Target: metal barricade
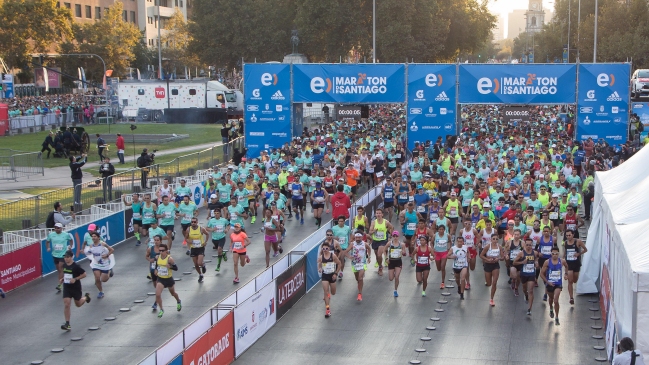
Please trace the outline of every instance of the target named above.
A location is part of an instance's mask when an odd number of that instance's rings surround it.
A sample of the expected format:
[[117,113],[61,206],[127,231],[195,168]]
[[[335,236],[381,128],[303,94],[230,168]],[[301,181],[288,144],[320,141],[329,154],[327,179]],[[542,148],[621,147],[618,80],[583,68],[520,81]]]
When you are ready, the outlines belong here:
[[44,176],[44,170],[42,158],[38,152],[22,153],[11,152],[7,156],[5,151],[11,151],[9,150],[0,151],[0,180],[12,180],[16,181],[18,177],[25,177],[37,175],[41,175]]

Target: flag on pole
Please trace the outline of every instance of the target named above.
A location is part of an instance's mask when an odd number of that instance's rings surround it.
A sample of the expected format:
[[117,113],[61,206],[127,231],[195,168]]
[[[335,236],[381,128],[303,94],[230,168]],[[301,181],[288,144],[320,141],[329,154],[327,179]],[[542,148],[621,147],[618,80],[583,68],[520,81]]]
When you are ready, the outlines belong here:
[[45,86],[45,92],[49,92],[49,83],[48,72],[47,68],[43,67],[43,74]]

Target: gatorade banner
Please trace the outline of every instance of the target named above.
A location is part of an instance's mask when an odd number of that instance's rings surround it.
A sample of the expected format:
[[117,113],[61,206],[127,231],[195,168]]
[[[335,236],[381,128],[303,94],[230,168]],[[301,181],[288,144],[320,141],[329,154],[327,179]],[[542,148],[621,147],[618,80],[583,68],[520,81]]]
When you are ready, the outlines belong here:
[[450,64],[410,64],[408,68],[408,148],[412,151],[415,142],[423,143],[429,139],[433,144],[441,136],[445,141],[445,135],[456,135],[455,111],[456,105],[456,65]]
[[575,102],[576,90],[576,66],[567,64],[461,64],[459,72],[459,102],[474,104],[571,104]]
[[211,364],[218,365],[226,365],[232,363],[235,355],[234,348],[234,335],[233,331],[234,325],[234,317],[233,312],[230,312],[217,323],[193,344],[183,351],[183,365],[207,365]]
[[628,133],[629,96],[630,64],[601,64],[579,64],[579,90],[577,110],[577,134],[578,140],[586,140],[591,137],[595,141],[603,139],[613,146],[619,146],[627,141]]
[[293,64],[293,76],[294,102],[361,103],[405,103],[405,66],[400,64]]
[[244,130],[246,134],[245,139],[249,156],[259,156],[261,151],[279,147],[291,140],[292,133],[291,124],[291,85],[290,64],[244,64],[244,71],[245,86],[244,91],[245,106],[244,111]]

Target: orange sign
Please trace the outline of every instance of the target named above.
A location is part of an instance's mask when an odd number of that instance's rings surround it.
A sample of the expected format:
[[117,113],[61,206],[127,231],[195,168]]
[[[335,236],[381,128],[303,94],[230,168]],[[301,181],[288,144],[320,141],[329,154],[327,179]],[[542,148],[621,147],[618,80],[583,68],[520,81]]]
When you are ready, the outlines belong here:
[[183,358],[183,365],[226,365],[231,364],[234,360],[235,353],[234,348],[234,321],[233,312],[230,312],[192,345],[184,351]]

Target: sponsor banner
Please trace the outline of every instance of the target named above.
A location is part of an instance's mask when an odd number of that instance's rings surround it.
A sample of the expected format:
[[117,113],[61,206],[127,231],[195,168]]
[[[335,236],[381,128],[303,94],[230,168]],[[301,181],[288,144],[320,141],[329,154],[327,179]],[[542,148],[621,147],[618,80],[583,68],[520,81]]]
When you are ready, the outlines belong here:
[[180,354],[170,362],[169,363],[168,365],[183,365],[183,359],[184,357],[182,353]]
[[311,290],[321,279],[320,273],[318,271],[317,261],[320,247],[320,244],[318,244],[310,250],[306,255],[307,264],[306,273],[307,287],[307,291]]
[[336,108],[336,116],[337,120],[346,119],[351,119],[360,120],[362,117],[362,106],[346,105],[337,105]]
[[[79,261],[86,257],[81,249],[83,240],[85,235],[88,231],[88,225],[93,222],[97,227],[98,232],[100,233],[101,239],[109,245],[112,246],[125,240],[125,233],[124,210],[112,215],[89,223],[71,230],[63,230],[71,235],[72,239],[72,250],[75,255],[75,261]],[[55,271],[55,268],[51,252],[47,252],[46,240],[41,241],[42,251],[42,274],[45,275]]]
[[529,120],[530,112],[530,108],[522,106],[504,106],[502,114],[503,122],[507,123],[512,121],[516,121]]
[[124,223],[125,235],[125,239],[128,239],[134,237],[135,232],[133,224],[133,213],[132,209],[128,208],[124,210],[124,218],[125,216]]
[[293,103],[293,109],[292,116],[293,114],[292,125],[292,135],[297,136],[302,136],[304,125],[304,104],[300,103]]
[[637,114],[641,122],[644,126],[644,131],[642,134],[644,137],[649,131],[649,103],[632,103],[632,109],[631,113]]
[[246,142],[249,156],[258,156],[262,150],[283,145],[286,142],[290,142],[292,136],[291,123],[291,85],[290,64],[244,64],[244,101],[245,105],[244,112],[244,129],[246,133]]
[[42,88],[46,88],[46,82],[45,78],[47,77],[47,81],[49,88],[61,88],[61,69],[57,67],[49,67],[47,73],[44,72],[44,68],[34,68],[34,78],[36,87]]
[[273,281],[240,305],[234,309],[234,333],[236,357],[238,357],[248,348],[252,345],[274,325],[276,321],[276,295],[275,281]]
[[197,206],[199,208],[206,204],[204,195],[205,193],[205,188],[203,184],[202,183],[200,184],[196,184],[189,187],[192,193],[191,199]]
[[408,146],[412,151],[415,142],[423,143],[428,140],[435,142],[440,135],[444,141],[447,135],[456,135],[456,65],[450,64],[410,64],[408,68],[408,129],[407,134]]
[[226,365],[232,363],[235,357],[234,344],[234,315],[231,311],[216,324],[205,334],[184,351],[182,365]]
[[360,103],[403,103],[405,99],[405,66],[401,64],[373,64],[369,65],[357,64],[294,64],[293,73],[294,102]]
[[629,94],[630,64],[601,64],[579,64],[579,71],[578,100],[577,111],[577,139],[584,140],[591,138],[595,140],[604,139],[611,145],[620,145],[626,142],[628,136]]
[[0,256],[0,288],[6,291],[10,291],[41,277],[41,262],[40,258],[41,248],[40,242],[37,241],[27,246]]
[[576,92],[576,65],[552,64],[462,64],[459,71],[459,103],[489,104],[496,103],[511,104],[566,104],[575,102]]
[[286,271],[277,277],[276,281],[277,285],[277,291],[276,295],[277,301],[277,318],[283,317],[294,304],[298,302],[300,298],[306,294],[306,257],[303,256]]

